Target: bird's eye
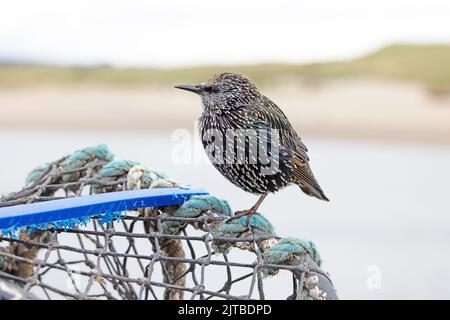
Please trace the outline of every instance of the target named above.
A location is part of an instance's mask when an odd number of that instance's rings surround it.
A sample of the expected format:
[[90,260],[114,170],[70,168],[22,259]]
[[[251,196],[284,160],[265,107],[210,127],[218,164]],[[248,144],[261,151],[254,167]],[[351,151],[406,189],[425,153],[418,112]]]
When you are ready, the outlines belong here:
[[213,93],[218,92],[218,91],[217,87],[211,86],[206,86],[202,89],[206,92],[209,93]]

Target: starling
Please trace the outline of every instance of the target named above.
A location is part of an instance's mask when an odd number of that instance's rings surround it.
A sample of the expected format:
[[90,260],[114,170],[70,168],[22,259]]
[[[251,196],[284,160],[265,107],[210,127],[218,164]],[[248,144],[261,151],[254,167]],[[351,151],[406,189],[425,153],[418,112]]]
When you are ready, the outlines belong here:
[[193,92],[200,96],[203,104],[203,112],[199,120],[199,129],[203,145],[209,158],[217,170],[230,181],[241,189],[260,196],[256,204],[248,210],[236,212],[235,217],[247,216],[248,220],[256,211],[269,192],[275,192],[289,185],[294,184],[298,185],[304,193],[322,200],[328,200],[315,178],[310,168],[307,149],[283,112],[275,103],[259,92],[255,84],[248,78],[238,74],[226,72],[214,75],[209,81],[196,85],[177,85],[176,88]]

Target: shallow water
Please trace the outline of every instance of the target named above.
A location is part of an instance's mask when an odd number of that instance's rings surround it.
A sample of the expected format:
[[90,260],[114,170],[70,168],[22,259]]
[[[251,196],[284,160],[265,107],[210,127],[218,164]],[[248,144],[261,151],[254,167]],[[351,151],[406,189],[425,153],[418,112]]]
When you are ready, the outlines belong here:
[[[450,180],[450,146],[406,145],[382,142],[357,142],[345,140],[329,140],[306,137],[304,139],[310,150],[312,168],[331,202],[327,203],[305,196],[297,187],[290,187],[268,198],[259,210],[272,222],[280,236],[305,237],[315,242],[324,261],[323,268],[330,273],[341,298],[375,299],[380,298],[445,298],[450,299],[450,253],[448,248],[450,241],[450,208],[447,185]],[[248,208],[257,198],[238,189],[228,182],[207,162],[184,164],[176,164],[171,154],[175,143],[168,132],[93,132],[31,131],[4,129],[0,131],[0,149],[2,153],[0,160],[0,193],[15,191],[23,186],[23,181],[28,171],[39,164],[56,159],[79,148],[99,143],[107,143],[117,159],[126,158],[139,161],[149,167],[163,171],[179,181],[203,188],[221,198],[227,199],[235,210]],[[275,297],[284,298],[291,292],[289,279],[283,279],[282,283],[276,278],[265,280],[265,290],[276,292]],[[192,150],[196,157],[203,154],[197,144]]]

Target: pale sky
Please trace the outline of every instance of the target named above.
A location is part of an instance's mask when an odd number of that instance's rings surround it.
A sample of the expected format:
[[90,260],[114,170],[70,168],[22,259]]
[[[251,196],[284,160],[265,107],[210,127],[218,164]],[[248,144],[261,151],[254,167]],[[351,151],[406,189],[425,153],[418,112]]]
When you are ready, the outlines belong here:
[[227,64],[269,62],[308,62],[349,58],[361,55],[388,44],[399,42],[430,43],[450,43],[450,0],[296,0],[278,0],[274,1],[254,0],[76,0],[0,0],[0,59],[10,58],[21,59],[57,64],[94,64],[105,63],[117,66],[150,66],[163,67],[220,63]]

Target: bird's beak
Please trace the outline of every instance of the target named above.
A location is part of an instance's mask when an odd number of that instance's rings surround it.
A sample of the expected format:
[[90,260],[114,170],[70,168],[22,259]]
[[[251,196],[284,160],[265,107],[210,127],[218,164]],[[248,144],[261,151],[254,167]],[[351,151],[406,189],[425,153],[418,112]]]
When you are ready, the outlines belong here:
[[184,90],[192,92],[199,94],[202,92],[202,87],[199,85],[182,84],[180,85],[175,85],[175,88]]

